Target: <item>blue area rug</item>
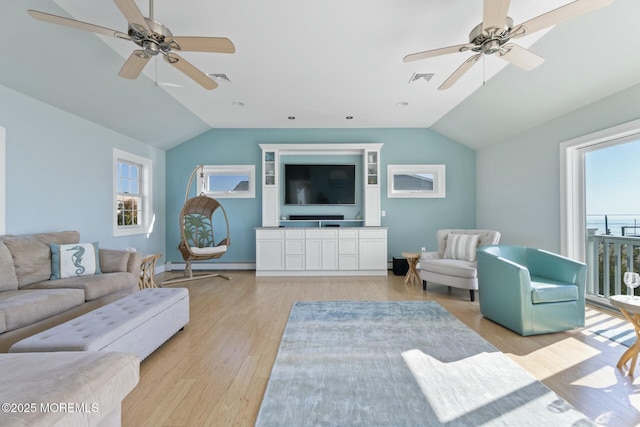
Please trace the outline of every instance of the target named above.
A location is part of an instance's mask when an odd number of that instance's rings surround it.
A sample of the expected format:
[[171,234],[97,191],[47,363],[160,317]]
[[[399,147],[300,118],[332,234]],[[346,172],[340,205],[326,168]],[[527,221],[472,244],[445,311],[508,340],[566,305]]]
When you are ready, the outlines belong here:
[[298,302],[293,306],[270,377],[255,426],[478,426],[589,426],[596,425],[434,301],[414,302]]

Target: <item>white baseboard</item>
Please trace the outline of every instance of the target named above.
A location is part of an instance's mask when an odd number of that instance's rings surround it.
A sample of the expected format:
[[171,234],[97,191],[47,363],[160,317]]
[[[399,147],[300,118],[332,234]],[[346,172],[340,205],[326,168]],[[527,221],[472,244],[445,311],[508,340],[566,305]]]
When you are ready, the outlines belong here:
[[[247,262],[243,262],[239,263],[192,263],[192,270],[196,271],[197,270],[255,270],[255,263]],[[172,271],[184,271],[186,267],[186,263],[182,262],[174,263],[176,262],[167,262],[163,267],[163,271],[171,272]]]
[[[192,264],[192,269],[194,270],[255,270],[256,266],[255,262],[242,262],[238,263],[196,263]],[[186,263],[182,262],[168,262],[163,265],[157,265],[155,272],[157,274],[164,272],[179,271],[184,271],[186,267]],[[379,275],[380,271],[375,274],[371,274],[371,272],[366,272],[362,271],[360,275]],[[387,262],[387,270],[392,270],[392,262]],[[318,275],[316,271],[316,275]]]

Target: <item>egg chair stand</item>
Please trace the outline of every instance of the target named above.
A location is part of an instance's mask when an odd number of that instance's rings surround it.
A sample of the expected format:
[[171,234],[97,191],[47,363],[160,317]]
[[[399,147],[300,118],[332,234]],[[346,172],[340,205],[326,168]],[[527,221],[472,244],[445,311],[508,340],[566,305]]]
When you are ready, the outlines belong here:
[[[203,165],[198,165],[191,174],[185,196],[185,203],[182,208],[179,216],[181,235],[181,239],[178,248],[186,264],[184,272],[185,277],[164,280],[163,285],[208,278],[219,277],[230,280],[229,276],[217,273],[193,275],[192,261],[216,259],[224,255],[227,251],[230,245],[229,221],[224,207],[215,199],[207,196],[203,193],[192,198],[188,197],[190,188],[196,174],[200,171],[200,175],[204,189],[204,178]],[[214,235],[213,218],[218,209],[223,215],[226,227],[226,237],[215,244]]]

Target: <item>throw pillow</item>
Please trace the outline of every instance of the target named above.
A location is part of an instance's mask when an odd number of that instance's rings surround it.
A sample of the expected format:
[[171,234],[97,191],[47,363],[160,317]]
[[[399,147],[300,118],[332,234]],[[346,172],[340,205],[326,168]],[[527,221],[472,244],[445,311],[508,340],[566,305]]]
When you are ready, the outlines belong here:
[[447,236],[446,246],[444,254],[444,258],[464,260],[466,261],[473,262],[476,260],[476,250],[478,243],[479,236],[470,234],[454,234],[452,233]]
[[12,255],[6,245],[0,240],[0,291],[5,291],[18,290],[18,282],[14,267]]
[[101,273],[99,262],[98,242],[92,243],[82,243],[61,245],[55,244],[50,244],[52,265],[51,268],[51,280],[72,277],[97,274]]

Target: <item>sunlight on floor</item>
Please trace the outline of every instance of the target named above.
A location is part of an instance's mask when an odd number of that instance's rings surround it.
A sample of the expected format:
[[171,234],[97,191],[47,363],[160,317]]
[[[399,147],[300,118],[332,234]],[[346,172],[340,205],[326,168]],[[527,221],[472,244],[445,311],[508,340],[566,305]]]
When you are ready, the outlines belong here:
[[606,366],[590,373],[572,382],[571,385],[602,389],[609,388],[615,386],[618,382],[616,375],[618,369],[614,366]]
[[[551,344],[522,356],[514,356],[515,359],[522,359],[521,363],[534,364],[538,362],[539,368],[539,372],[544,372],[544,378],[557,374],[571,367],[579,364],[598,355],[601,351],[573,337],[570,337]],[[554,361],[553,368],[539,364],[547,358],[553,358]],[[565,357],[568,353],[572,357]]]

